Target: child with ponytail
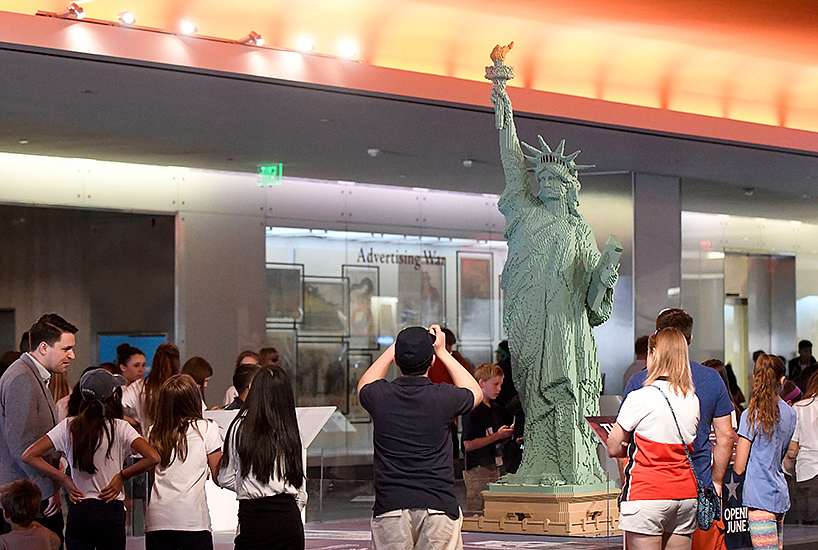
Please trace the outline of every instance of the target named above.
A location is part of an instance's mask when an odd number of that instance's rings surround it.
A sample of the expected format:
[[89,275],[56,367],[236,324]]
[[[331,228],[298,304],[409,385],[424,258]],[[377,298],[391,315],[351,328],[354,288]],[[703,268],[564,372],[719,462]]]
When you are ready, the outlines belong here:
[[157,400],[157,415],[148,439],[160,456],[160,462],[156,469],[146,519],[146,550],[213,550],[210,519],[205,492],[205,483],[209,474],[216,479],[222,454],[222,441],[217,423],[202,418],[202,400],[199,387],[194,379],[187,374],[173,375],[161,386]]
[[743,505],[748,507],[748,519],[752,543],[755,550],[766,550],[783,549],[783,526],[784,516],[791,506],[783,468],[783,461],[795,429],[796,412],[778,396],[786,377],[784,363],[774,355],[763,354],[756,360],[753,376],[753,390],[748,407],[741,416],[734,471],[739,475],[746,472],[743,493]]
[[[98,368],[84,373],[78,386],[83,398],[77,417],[68,417],[28,448],[22,455],[22,460],[58,482],[67,490],[70,501],[66,528],[65,541],[68,550],[101,548],[122,550],[126,548],[124,497],[122,488],[125,481],[148,470],[160,461],[158,454],[123,418],[120,387],[127,383],[123,377],[112,374],[104,369]],[[71,478],[49,464],[41,457],[53,449],[64,452],[71,467]],[[141,460],[122,470],[123,461],[133,453],[141,455]]]

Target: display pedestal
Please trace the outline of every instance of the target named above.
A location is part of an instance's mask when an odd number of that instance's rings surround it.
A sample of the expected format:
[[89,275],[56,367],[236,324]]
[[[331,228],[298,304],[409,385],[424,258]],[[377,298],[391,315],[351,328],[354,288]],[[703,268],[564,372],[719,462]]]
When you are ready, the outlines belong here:
[[618,525],[619,515],[617,501],[619,490],[606,491],[604,483],[601,487],[555,487],[509,486],[492,484],[490,490],[484,492],[484,514],[464,518],[462,530],[503,533],[541,534],[555,536],[579,536],[588,537],[621,535]]

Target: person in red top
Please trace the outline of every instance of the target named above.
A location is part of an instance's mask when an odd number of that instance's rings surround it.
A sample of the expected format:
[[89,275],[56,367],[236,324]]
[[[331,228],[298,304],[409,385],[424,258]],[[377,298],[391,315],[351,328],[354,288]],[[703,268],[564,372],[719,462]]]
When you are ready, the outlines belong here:
[[[445,345],[446,351],[464,367],[470,374],[474,375],[474,371],[472,366],[458,351],[452,351],[452,347],[457,341],[453,332],[446,327],[441,329],[445,336]],[[442,362],[435,362],[429,370],[428,377],[434,384],[446,383],[451,385],[455,385],[451,377]],[[460,477],[458,462],[460,458],[460,454],[461,448],[458,436],[457,425],[457,418],[454,418],[450,426],[453,446],[453,458],[458,471],[457,476]]]
[[[472,366],[458,351],[452,351],[453,346],[457,340],[453,332],[447,328],[441,328],[442,331],[445,335],[445,345],[446,349],[470,374],[474,375],[474,371]],[[441,362],[437,362],[430,368],[428,376],[433,383],[447,383],[454,386],[454,382],[446,369]]]
[[620,528],[624,531],[628,550],[643,550],[659,548],[674,550],[690,550],[691,537],[696,528],[697,485],[687,453],[692,453],[692,445],[696,437],[699,417],[699,402],[694,390],[688,356],[687,341],[681,332],[674,328],[665,328],[651,336],[648,343],[647,376],[643,387],[630,393],[623,404],[607,443],[609,456],[628,458],[620,501]]

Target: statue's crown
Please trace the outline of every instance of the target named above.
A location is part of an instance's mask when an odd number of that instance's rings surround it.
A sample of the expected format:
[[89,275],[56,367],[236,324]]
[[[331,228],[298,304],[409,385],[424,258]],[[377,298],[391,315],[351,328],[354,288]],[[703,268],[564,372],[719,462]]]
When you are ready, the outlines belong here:
[[578,150],[568,155],[564,155],[565,143],[565,139],[561,140],[560,144],[556,149],[552,150],[541,136],[537,135],[542,149],[538,149],[527,144],[528,143],[521,142],[534,156],[524,155],[526,159],[534,163],[538,166],[544,166],[551,172],[560,176],[563,180],[568,181],[576,180],[578,171],[584,169],[593,168],[595,165],[579,165],[575,163],[575,158],[582,152]]

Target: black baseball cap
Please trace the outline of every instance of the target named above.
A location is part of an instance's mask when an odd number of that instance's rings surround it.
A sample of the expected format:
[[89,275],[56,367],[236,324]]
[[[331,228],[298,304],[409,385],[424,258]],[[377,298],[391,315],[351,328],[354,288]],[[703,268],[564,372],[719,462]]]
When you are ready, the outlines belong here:
[[434,345],[435,338],[426,328],[418,326],[404,328],[398,335],[395,344],[395,361],[403,374],[410,375],[422,374],[429,368],[434,354]]
[[98,368],[89,371],[82,375],[79,386],[81,394],[88,399],[95,399],[104,402],[112,396],[116,388],[127,385],[127,381],[123,376],[113,374],[102,368]]

